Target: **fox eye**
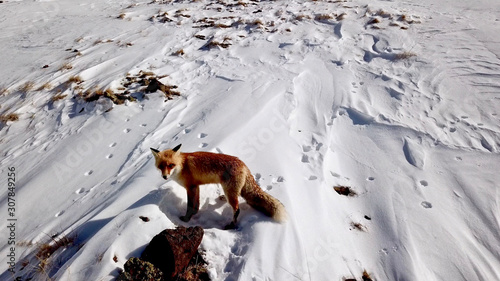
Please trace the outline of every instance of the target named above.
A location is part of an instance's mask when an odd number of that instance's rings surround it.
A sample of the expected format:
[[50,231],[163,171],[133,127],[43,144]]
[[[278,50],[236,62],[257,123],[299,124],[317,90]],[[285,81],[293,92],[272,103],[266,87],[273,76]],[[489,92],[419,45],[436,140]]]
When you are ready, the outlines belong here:
[[164,170],[166,166],[166,164],[164,163],[160,163],[158,166],[158,167],[160,170]]
[[175,166],[175,164],[169,164],[166,166],[170,169],[174,168]]

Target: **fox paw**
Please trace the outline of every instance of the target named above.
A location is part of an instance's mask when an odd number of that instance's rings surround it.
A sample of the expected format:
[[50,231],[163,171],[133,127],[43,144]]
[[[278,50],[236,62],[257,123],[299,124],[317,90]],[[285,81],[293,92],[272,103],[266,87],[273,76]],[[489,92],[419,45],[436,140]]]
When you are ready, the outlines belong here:
[[231,222],[231,223],[225,226],[224,229],[225,230],[232,230],[237,228],[237,225],[233,222]]
[[189,216],[181,216],[180,219],[181,220],[184,222],[190,222],[188,221],[192,218]]

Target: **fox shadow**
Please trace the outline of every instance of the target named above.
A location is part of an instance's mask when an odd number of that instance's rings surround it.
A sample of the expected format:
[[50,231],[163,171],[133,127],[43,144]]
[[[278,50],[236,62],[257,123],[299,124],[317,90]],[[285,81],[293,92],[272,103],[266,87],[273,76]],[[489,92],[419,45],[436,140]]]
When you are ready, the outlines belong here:
[[[162,213],[171,221],[177,225],[189,227],[190,226],[199,226],[205,229],[210,229],[214,228],[223,229],[227,224],[231,222],[233,214],[233,210],[224,198],[200,197],[200,207],[198,213],[194,215],[189,222],[184,222],[179,218],[185,214],[187,209],[187,195],[183,189],[180,193],[178,188],[170,186],[165,187],[165,188],[154,190],[133,204],[127,209],[134,209],[145,205],[152,204],[157,205]],[[260,220],[266,221],[268,219],[252,208],[240,197],[240,208],[241,212],[238,218],[238,224],[241,226]],[[185,198],[179,196],[179,193],[186,194]]]

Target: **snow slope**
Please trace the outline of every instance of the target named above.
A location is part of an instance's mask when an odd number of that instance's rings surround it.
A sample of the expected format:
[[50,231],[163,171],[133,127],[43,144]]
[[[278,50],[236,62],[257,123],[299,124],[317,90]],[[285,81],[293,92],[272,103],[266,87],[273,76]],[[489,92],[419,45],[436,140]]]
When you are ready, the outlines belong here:
[[[18,113],[19,120],[0,124],[0,166],[3,180],[0,201],[1,217],[0,280],[14,280],[18,275],[33,280],[113,280],[129,257],[138,256],[152,237],[167,227],[200,225],[206,230],[202,245],[213,280],[360,280],[364,270],[375,280],[500,280],[500,175],[498,171],[500,144],[500,4],[494,1],[298,1],[94,1],[5,1],[1,4],[0,115]],[[243,203],[238,231],[220,230],[231,218],[231,207],[219,198],[223,191],[216,184],[202,188],[200,212],[187,224],[179,220],[186,207],[185,190],[173,182],[165,182],[155,168],[149,148],[167,149],[181,143],[183,151],[210,151],[236,155],[248,165],[262,188],[285,203],[290,221],[278,225]],[[137,84],[127,87],[139,100],[115,106],[108,98],[86,103],[80,93],[100,89],[121,90],[128,78],[147,71],[155,73],[164,84],[175,85],[182,96],[167,101],[161,92],[144,95]],[[16,275],[8,272],[7,177],[10,166],[16,169]],[[42,245],[53,244],[65,237],[74,239],[70,245],[56,249],[42,268],[36,255]],[[333,186],[350,186],[358,195],[349,198],[335,193]]]

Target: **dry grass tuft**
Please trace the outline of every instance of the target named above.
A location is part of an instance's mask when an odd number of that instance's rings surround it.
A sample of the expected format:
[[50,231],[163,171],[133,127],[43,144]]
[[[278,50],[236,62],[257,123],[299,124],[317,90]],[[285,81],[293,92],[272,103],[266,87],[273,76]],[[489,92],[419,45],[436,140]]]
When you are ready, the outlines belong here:
[[366,270],[363,271],[362,280],[365,281],[373,281],[373,280]]
[[19,115],[16,113],[11,113],[4,115],[0,115],[0,122],[4,123],[18,121],[19,119]]
[[343,14],[338,15],[336,18],[337,21],[341,21],[345,19],[347,15],[346,13],[341,13]]
[[312,18],[308,15],[300,14],[299,15],[295,15],[294,20],[301,21],[308,20],[306,19],[310,19]]
[[27,82],[22,85],[18,88],[18,91],[25,93],[28,93],[29,92],[34,88],[35,84],[35,83],[30,81],[28,82]]
[[365,226],[360,223],[352,222],[351,223],[351,228],[359,231],[365,232],[367,231]]
[[319,14],[317,15],[316,15],[314,19],[317,21],[327,21],[335,18],[330,14]]
[[371,25],[375,24],[380,23],[380,20],[378,18],[374,18],[372,19],[366,23],[368,24],[366,25]]
[[38,266],[38,270],[44,272],[50,263],[49,259],[56,251],[63,248],[67,248],[73,246],[75,238],[69,237],[63,237],[58,239],[52,239],[52,243],[45,243],[38,246],[38,251],[35,255],[39,262]]
[[67,82],[71,84],[72,83],[81,84],[83,81],[81,77],[79,76],[73,76],[69,77],[69,78]]
[[54,87],[48,82],[46,82],[37,89],[39,91],[46,90],[50,90]]
[[172,54],[176,56],[181,56],[185,55],[185,53],[183,49],[180,49],[176,51]]
[[375,15],[385,18],[391,18],[392,16],[392,14],[381,9],[379,10],[375,13]]
[[70,70],[74,67],[68,62],[65,62],[59,69],[59,71]]
[[66,96],[67,98],[67,94],[57,94],[51,98],[51,101],[54,102],[64,99]]
[[406,51],[395,55],[394,59],[397,60],[402,60],[409,59],[409,58],[417,56],[415,53],[408,51]]

